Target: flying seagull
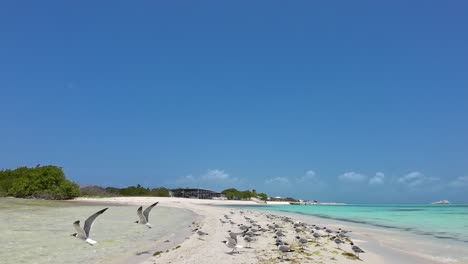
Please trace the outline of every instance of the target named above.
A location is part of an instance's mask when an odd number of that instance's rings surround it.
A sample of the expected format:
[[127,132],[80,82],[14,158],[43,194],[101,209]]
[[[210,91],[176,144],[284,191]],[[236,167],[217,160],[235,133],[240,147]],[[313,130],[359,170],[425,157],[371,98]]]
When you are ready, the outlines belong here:
[[142,209],[144,207],[140,206],[137,210],[137,214],[140,220],[135,222],[136,223],[142,224],[148,227],[149,228],[151,228],[151,224],[149,224],[149,214],[153,207],[157,205],[160,202],[157,202],[147,207],[143,212]]
[[83,228],[81,228],[79,219],[73,223],[74,228],[78,232],[73,234],[71,235],[74,236],[83,240],[89,244],[92,245],[96,244],[97,242],[91,239],[90,236],[90,231],[94,221],[97,217],[108,209],[109,208],[105,208],[95,213],[89,217],[86,220]]

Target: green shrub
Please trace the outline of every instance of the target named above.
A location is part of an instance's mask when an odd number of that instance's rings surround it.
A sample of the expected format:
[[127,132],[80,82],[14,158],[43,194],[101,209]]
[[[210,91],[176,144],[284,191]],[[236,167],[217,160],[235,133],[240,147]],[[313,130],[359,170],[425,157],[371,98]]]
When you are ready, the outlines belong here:
[[37,166],[33,168],[21,167],[14,170],[6,170],[0,171],[0,188],[4,194],[20,198],[34,198],[57,199],[70,199],[79,196],[80,193],[78,185],[66,179],[64,174],[62,168],[50,165],[48,166]]

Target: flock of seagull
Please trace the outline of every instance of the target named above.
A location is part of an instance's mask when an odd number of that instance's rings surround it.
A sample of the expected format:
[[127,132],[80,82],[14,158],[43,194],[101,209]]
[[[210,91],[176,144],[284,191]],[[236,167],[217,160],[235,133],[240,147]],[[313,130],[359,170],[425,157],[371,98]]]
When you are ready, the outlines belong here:
[[[286,254],[294,252],[298,250],[304,251],[305,247],[311,243],[316,244],[326,239],[333,242],[337,245],[337,249],[341,249],[340,245],[349,243],[354,254],[358,259],[360,253],[366,253],[360,247],[354,244],[348,235],[349,231],[343,229],[333,230],[324,226],[295,221],[289,217],[265,214],[269,222],[266,226],[262,226],[256,221],[250,217],[246,216],[244,211],[239,211],[246,223],[234,223],[230,215],[224,215],[224,219],[218,219],[223,224],[230,224],[232,227],[237,226],[240,231],[235,233],[229,230],[225,241],[221,241],[229,248],[233,250],[229,253],[240,253],[239,249],[244,247],[239,240],[243,239],[245,247],[250,248],[251,243],[266,235],[271,234],[272,242],[281,254],[281,260]],[[295,233],[293,235],[294,239],[294,243],[299,245],[299,249],[291,247],[286,240],[286,232],[285,227],[291,226]],[[236,212],[230,211],[231,216]]]
[[[87,218],[83,227],[80,226],[80,221],[78,220],[73,223],[73,226],[77,232],[71,235],[84,241],[91,245],[98,243],[90,238],[90,232],[93,224],[96,218],[107,210],[109,208],[104,208]],[[143,211],[143,207],[141,205],[137,210],[137,214],[139,218],[135,223],[144,225],[151,229],[152,225],[149,222],[149,217],[150,211],[160,202],[156,202],[149,206]]]
[[[232,250],[230,253],[240,253],[239,249],[244,247],[251,248],[251,243],[257,241],[260,236],[271,234],[272,242],[281,254],[281,260],[286,254],[294,252],[298,249],[293,248],[285,241],[286,233],[285,227],[289,226],[293,228],[294,232],[294,243],[300,246],[299,250],[304,251],[305,247],[311,242],[318,243],[322,240],[327,239],[334,242],[339,250],[342,244],[349,243],[354,254],[358,259],[360,253],[366,252],[352,242],[347,233],[352,232],[343,229],[333,230],[324,226],[295,221],[290,217],[265,214],[269,222],[266,226],[262,226],[255,220],[250,217],[246,216],[244,211],[238,210],[245,222],[237,224],[232,220],[230,215],[224,215],[224,219],[218,219],[223,224],[229,224],[233,227],[237,226],[240,232],[234,232],[228,229],[226,240],[222,241],[228,248]],[[84,241],[91,245],[98,243],[90,238],[90,232],[96,218],[109,208],[104,208],[87,218],[82,228],[79,219],[72,224],[77,232],[71,235]],[[139,219],[135,223],[144,225],[149,228],[153,227],[149,222],[149,215],[151,211],[158,203],[158,201],[149,206],[143,211],[142,205],[137,210],[137,215]],[[198,228],[194,230],[200,238],[209,235]],[[244,246],[240,244],[240,239],[244,240]],[[230,214],[234,216],[235,212],[231,210]]]

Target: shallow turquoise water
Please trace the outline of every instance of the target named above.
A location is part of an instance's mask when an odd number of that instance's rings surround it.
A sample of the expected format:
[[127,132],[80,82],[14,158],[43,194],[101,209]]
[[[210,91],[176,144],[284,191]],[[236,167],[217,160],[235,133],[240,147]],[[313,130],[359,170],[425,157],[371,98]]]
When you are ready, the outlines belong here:
[[403,230],[413,232],[417,234],[431,236],[440,239],[448,239],[468,243],[468,205],[462,205],[281,205],[251,206],[258,210],[265,210],[291,212],[344,221],[367,224],[382,227]]
[[[138,253],[153,249],[158,241],[168,239],[168,235],[175,234],[187,228],[193,220],[193,213],[187,210],[156,206],[151,212],[150,219],[153,228],[149,229],[143,225],[133,223],[138,219],[136,212],[137,206],[100,205],[87,203],[16,199],[12,198],[0,198],[0,263],[113,263],[117,260],[125,259]],[[110,208],[96,219],[91,230],[91,238],[99,243],[92,246],[70,235],[75,232],[72,223],[78,219],[83,224],[88,216],[105,207]]]

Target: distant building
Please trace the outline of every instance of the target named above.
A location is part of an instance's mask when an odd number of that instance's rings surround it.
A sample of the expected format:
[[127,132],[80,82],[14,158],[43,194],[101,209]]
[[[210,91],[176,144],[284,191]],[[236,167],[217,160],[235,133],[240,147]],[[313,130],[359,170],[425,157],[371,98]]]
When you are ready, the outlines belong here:
[[195,188],[179,188],[175,189],[172,189],[171,192],[173,197],[190,198],[206,199],[221,198],[225,198],[224,194],[216,192],[210,190]]

